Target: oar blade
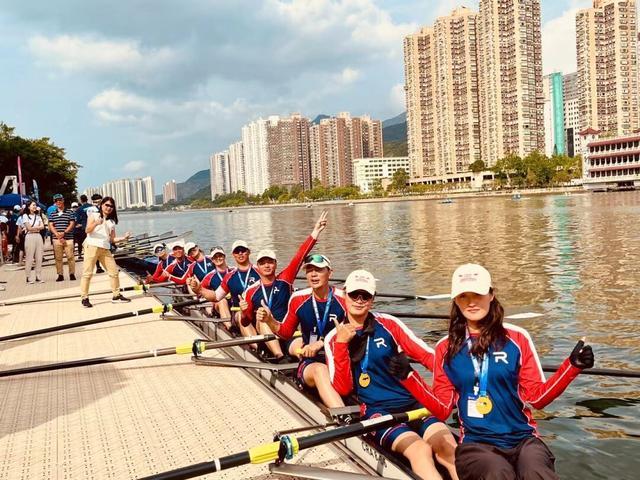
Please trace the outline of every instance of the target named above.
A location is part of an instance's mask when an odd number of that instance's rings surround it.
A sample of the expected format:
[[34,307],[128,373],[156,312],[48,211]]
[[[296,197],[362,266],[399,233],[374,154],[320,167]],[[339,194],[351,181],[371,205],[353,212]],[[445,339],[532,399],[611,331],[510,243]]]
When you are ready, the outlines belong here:
[[505,317],[506,319],[517,320],[527,319],[540,317],[544,315],[542,313],[528,312],[524,312],[522,313],[514,314],[506,316]]
[[442,293],[444,294],[426,295],[418,295],[417,294],[416,299],[427,300],[450,300],[451,298],[450,294],[446,293]]

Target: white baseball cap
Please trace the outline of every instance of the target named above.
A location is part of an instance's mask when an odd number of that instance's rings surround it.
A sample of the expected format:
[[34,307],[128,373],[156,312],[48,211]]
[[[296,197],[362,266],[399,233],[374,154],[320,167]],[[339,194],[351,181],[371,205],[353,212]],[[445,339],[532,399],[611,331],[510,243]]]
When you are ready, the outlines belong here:
[[472,292],[480,295],[484,295],[488,294],[492,285],[491,276],[489,272],[483,267],[477,264],[465,264],[458,267],[453,274],[451,288],[451,298],[454,299],[459,295],[466,292]]
[[257,257],[256,261],[258,262],[263,258],[269,258],[277,261],[276,256],[276,255],[274,251],[270,249],[264,249],[259,251]]
[[180,248],[184,249],[185,245],[184,244],[182,241],[176,241],[171,245],[171,249]]
[[153,250],[154,254],[158,254],[165,251],[166,249],[166,245],[162,243],[157,243],[159,244],[154,245]]
[[14,205],[13,209],[16,210],[20,210],[22,207],[19,205]]
[[194,242],[187,242],[184,247],[185,250],[188,255],[190,251],[198,245]]
[[355,270],[348,275],[345,282],[345,292],[350,293],[359,290],[363,290],[375,296],[376,291],[376,279],[371,273],[365,270]]
[[72,202],[71,205],[72,209],[73,207],[77,207],[79,206],[77,202]]
[[304,258],[304,266],[311,265],[315,266],[319,268],[327,268],[332,269],[330,260],[325,256],[321,254],[311,254]]
[[249,247],[246,241],[242,240],[237,240],[233,243],[232,248],[232,252],[234,252],[236,248],[241,247],[248,249],[249,249]]
[[217,254],[222,254],[226,256],[226,255],[222,247],[213,247],[210,252],[210,256],[212,257],[216,255]]

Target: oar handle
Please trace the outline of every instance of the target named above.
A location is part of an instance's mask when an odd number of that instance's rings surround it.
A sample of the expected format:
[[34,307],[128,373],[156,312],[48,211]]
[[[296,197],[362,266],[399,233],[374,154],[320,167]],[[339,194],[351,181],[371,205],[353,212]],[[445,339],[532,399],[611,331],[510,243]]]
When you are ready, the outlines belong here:
[[[592,368],[590,369],[584,369],[579,373],[583,375],[606,376],[626,378],[640,378],[640,370],[609,369],[603,368]],[[553,372],[557,371],[560,367],[560,365],[555,365],[543,364],[542,369],[546,372]]]

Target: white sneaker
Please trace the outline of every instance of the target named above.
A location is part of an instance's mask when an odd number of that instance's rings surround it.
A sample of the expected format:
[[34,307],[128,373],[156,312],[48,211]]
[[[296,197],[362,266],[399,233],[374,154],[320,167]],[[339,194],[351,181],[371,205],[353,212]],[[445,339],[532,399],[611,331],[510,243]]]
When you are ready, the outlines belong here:
[[36,278],[36,283],[45,283],[45,281],[44,280],[40,278]]
[[27,282],[29,284],[34,284],[35,282],[34,280],[30,279],[28,279]]

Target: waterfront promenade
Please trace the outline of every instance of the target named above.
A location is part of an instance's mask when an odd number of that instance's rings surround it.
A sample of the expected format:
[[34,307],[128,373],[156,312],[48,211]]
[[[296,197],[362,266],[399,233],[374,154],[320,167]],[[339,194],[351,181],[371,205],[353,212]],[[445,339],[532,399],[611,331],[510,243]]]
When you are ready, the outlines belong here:
[[[249,374],[239,369],[194,366],[189,355],[153,358],[110,364],[0,378],[0,479],[104,479],[134,478],[224,456],[272,440],[273,431],[307,425],[283,406]],[[189,343],[202,334],[184,322],[159,320],[157,313],[60,332],[0,343],[0,370],[6,370],[40,364],[141,351]],[[109,294],[91,297],[94,308],[84,309],[78,298],[0,307],[0,336],[150,307],[159,303],[153,296],[133,296],[131,304],[111,304]],[[0,301],[79,292],[79,281],[55,283],[54,266],[44,268],[44,284],[26,285],[23,270],[15,270],[15,265],[3,265],[0,269],[0,280],[7,281],[6,291],[0,293]],[[343,459],[335,448],[324,446],[300,453],[293,462],[348,471],[358,468]],[[210,478],[279,478],[268,474],[267,465],[250,465],[211,475]],[[108,276],[93,276],[92,291],[108,290]],[[121,271],[121,286],[133,285],[133,279]],[[222,351],[214,351],[206,354],[224,356]]]

